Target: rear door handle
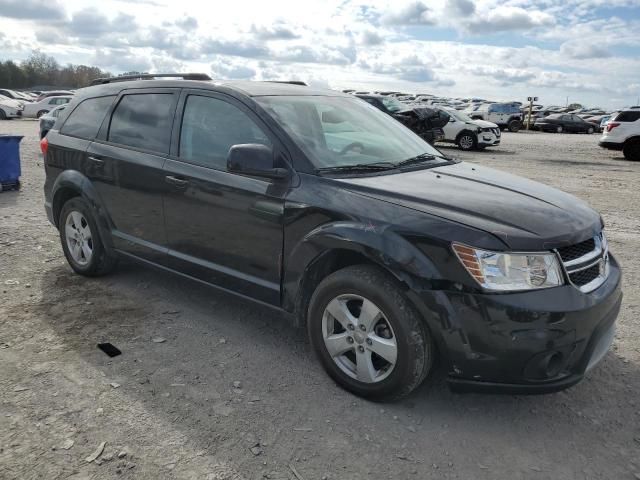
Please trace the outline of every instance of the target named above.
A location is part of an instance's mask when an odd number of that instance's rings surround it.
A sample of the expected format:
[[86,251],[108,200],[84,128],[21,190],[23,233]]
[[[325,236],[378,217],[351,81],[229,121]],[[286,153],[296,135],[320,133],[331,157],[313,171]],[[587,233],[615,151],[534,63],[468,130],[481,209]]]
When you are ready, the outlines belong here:
[[88,159],[88,160],[97,165],[100,166],[104,165],[105,161],[101,159],[93,156],[89,156]]
[[174,176],[166,176],[165,179],[166,182],[175,186],[183,188],[186,187],[189,182],[186,180],[178,178]]

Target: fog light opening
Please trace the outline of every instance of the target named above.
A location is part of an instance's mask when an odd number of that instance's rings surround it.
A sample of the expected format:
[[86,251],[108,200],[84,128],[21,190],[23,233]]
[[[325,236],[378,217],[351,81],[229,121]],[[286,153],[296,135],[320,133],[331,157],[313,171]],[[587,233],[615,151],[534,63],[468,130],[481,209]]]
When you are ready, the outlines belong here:
[[545,372],[546,376],[550,378],[557,376],[563,368],[563,354],[560,352],[556,352],[549,356],[546,363]]

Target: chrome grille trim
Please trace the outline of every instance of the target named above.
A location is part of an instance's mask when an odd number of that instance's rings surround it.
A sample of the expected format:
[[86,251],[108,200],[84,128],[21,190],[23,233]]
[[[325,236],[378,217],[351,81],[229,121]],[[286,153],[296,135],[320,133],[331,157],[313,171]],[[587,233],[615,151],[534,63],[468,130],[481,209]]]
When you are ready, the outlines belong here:
[[[588,293],[598,288],[605,282],[609,275],[609,259],[608,244],[603,231],[594,237],[595,249],[579,258],[564,262],[557,248],[555,252],[561,263],[567,279],[570,284],[584,293]],[[575,284],[572,280],[571,275],[596,266],[600,265],[598,276],[586,284],[580,285]]]
[[595,245],[595,249],[583,256],[576,259],[565,262],[563,262],[567,269],[575,265],[580,265],[593,259],[601,257],[603,252],[603,244],[602,240],[601,235],[597,235],[594,239]]

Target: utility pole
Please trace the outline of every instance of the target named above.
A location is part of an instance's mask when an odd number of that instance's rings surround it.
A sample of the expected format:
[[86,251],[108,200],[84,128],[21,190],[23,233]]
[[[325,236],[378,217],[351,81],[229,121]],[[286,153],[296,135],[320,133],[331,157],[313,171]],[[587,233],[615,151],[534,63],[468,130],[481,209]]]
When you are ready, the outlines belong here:
[[531,118],[533,103],[533,101],[538,101],[538,97],[529,97],[526,99],[530,102],[529,104],[529,108],[527,120],[527,124],[526,129],[530,131]]

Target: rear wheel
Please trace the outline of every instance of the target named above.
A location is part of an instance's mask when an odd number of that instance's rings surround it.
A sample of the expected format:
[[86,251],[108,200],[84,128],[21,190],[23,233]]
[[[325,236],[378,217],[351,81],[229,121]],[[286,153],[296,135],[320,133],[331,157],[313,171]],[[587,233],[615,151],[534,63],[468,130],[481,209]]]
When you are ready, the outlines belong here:
[[43,115],[47,113],[47,111],[46,110],[42,110],[38,112],[37,111],[36,118],[40,119],[39,118]]
[[515,120],[511,120],[508,124],[508,130],[511,132],[518,132],[520,129],[520,125],[521,125],[520,121]]
[[630,140],[626,141],[623,147],[623,154],[627,160],[636,161],[640,161],[640,139]]
[[555,131],[557,132],[555,133],[561,133],[563,132],[563,128],[560,124],[559,126],[557,126]]
[[76,273],[87,276],[99,276],[110,272],[116,266],[116,258],[113,252],[109,252],[101,240],[95,219],[87,203],[80,197],[74,197],[65,203],[61,210],[58,226],[62,247],[67,261]]
[[395,280],[377,267],[366,265],[357,265],[340,270],[330,275],[321,282],[312,296],[308,316],[308,333],[315,351],[327,373],[341,386],[352,393],[374,400],[387,400],[399,398],[408,394],[422,382],[431,369],[433,350],[431,338],[418,313],[406,298]]
[[589,127],[586,133],[589,134],[593,134],[594,132],[594,127]]

